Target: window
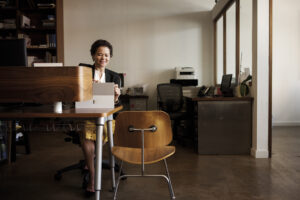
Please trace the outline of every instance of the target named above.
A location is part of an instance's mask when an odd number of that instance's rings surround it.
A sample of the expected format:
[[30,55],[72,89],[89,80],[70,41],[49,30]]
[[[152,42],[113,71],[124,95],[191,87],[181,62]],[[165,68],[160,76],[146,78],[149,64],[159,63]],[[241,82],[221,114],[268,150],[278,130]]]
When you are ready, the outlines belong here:
[[215,47],[214,55],[215,59],[215,85],[221,85],[222,74],[232,74],[232,83],[237,85],[240,73],[249,70],[251,75],[252,67],[252,0],[232,0],[227,4],[221,12],[214,20],[215,36],[214,35]]

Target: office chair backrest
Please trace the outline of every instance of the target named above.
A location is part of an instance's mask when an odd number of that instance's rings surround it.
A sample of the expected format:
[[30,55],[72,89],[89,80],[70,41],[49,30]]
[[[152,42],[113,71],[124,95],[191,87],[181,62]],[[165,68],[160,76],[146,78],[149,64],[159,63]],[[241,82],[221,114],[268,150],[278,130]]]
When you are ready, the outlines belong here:
[[158,84],[157,87],[158,96],[159,100],[159,104],[162,110],[163,110],[169,113],[170,112],[176,112],[181,110],[183,105],[183,99],[182,86],[179,84],[164,83],[162,84]]
[[144,129],[152,126],[156,126],[157,128],[156,132],[146,131],[144,133],[144,142],[145,140],[144,147],[147,148],[151,148],[168,145],[172,140],[172,135],[171,122],[168,114],[162,111],[126,111],[119,113],[116,119],[116,124],[114,138],[114,142],[115,146],[129,147],[136,148],[143,148],[141,143],[142,139],[142,135],[138,132],[129,132],[129,127],[133,126],[135,128],[139,128]]

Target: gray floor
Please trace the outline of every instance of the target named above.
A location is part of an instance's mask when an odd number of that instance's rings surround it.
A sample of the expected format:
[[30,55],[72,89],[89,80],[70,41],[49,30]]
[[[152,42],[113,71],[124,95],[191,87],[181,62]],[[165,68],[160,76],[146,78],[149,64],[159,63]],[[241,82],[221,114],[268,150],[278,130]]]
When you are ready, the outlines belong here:
[[[276,127],[273,131],[273,157],[269,159],[255,159],[249,156],[199,156],[190,148],[178,146],[176,154],[168,160],[169,167],[175,193],[176,199],[189,200],[197,199],[202,200],[245,200],[249,199],[258,200],[293,200],[300,199],[300,127]],[[63,139],[66,135],[60,134],[49,134],[33,133],[31,137],[32,154],[28,155],[18,155],[17,162],[10,165],[0,165],[0,200],[35,199],[56,199],[73,200],[86,199],[81,188],[82,178],[80,171],[75,171],[64,174],[63,179],[58,182],[53,179],[56,170],[82,159],[82,153],[79,147],[71,143],[65,143]],[[155,178],[142,179],[138,178],[133,178],[123,181],[120,186],[119,200],[140,199],[169,199],[169,195],[167,185],[163,180]],[[104,170],[103,175],[103,189],[101,195],[102,199],[112,199],[113,194],[109,191],[111,184],[109,170]],[[148,172],[157,173],[164,170],[162,164],[146,166]],[[127,174],[139,169],[131,165],[125,165]],[[22,146],[17,152],[23,152]]]

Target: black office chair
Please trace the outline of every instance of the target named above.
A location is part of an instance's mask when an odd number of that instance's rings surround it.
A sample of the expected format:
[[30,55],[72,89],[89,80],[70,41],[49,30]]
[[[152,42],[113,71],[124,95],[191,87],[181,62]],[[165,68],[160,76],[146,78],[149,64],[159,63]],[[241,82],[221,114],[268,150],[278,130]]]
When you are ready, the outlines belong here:
[[[81,170],[83,177],[82,188],[84,189],[86,188],[89,181],[89,175],[88,170],[85,169],[85,164],[86,166],[85,160],[80,160],[80,161],[76,163],[56,171],[56,174],[54,175],[54,179],[58,181],[62,179],[62,177],[63,173],[74,170]],[[66,143],[67,142],[71,142],[80,146],[80,137],[77,131],[71,131],[67,133],[68,137],[65,138]],[[102,168],[110,170],[111,169],[110,166],[109,160],[103,160],[102,163]],[[119,172],[119,166],[117,163],[114,168],[116,172]],[[123,172],[120,173],[124,174]]]
[[181,120],[186,120],[187,116],[186,112],[182,111],[184,103],[182,88],[183,87],[179,84],[167,83],[157,84],[158,103],[159,109],[160,109],[168,113],[173,123],[172,127],[174,135],[174,140],[177,140],[178,142],[182,142],[179,137],[177,126],[180,125]]

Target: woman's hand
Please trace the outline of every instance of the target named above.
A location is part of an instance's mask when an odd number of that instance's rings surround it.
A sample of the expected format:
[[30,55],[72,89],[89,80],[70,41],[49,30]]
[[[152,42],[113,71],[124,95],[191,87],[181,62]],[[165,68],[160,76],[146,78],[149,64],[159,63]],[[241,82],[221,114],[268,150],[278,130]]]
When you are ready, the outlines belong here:
[[114,86],[114,99],[115,103],[118,102],[118,99],[121,93],[120,89],[116,83]]

